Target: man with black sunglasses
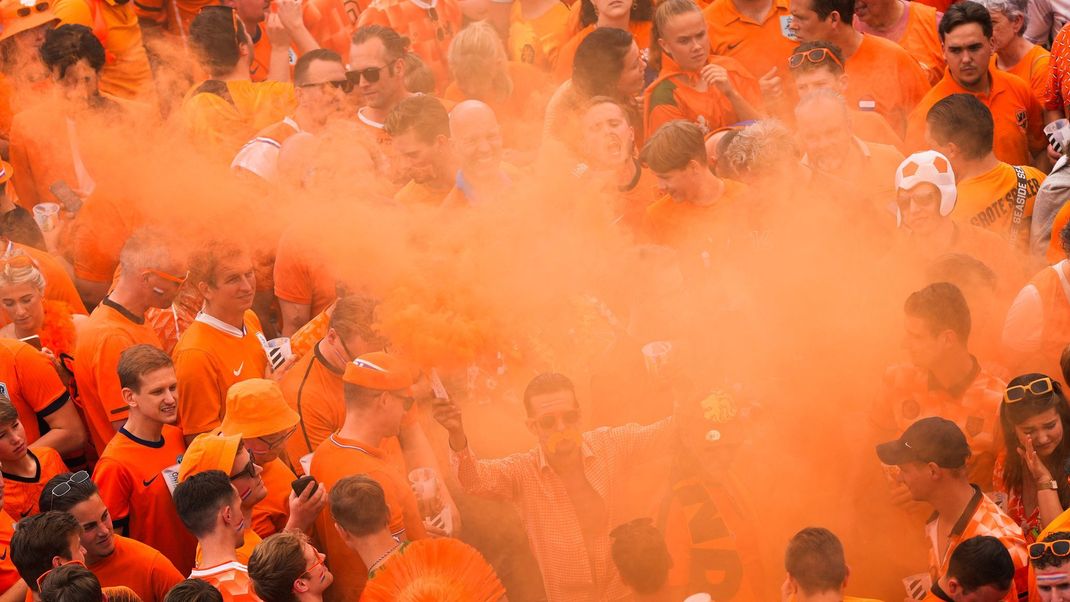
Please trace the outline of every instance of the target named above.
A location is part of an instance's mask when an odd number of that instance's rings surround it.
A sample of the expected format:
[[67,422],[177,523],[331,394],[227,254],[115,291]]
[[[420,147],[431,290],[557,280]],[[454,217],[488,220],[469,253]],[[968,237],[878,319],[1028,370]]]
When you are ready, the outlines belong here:
[[359,14],[358,25],[362,28],[373,25],[390,28],[411,42],[411,50],[417,54],[434,73],[436,81],[436,91],[441,92],[449,81],[447,56],[449,47],[455,33],[461,29],[462,16],[458,3],[454,0],[374,0]]
[[[409,478],[397,467],[403,463],[391,440],[400,433],[402,424],[414,402],[412,387],[415,381],[406,364],[397,357],[381,351],[362,355],[346,366],[343,376],[346,411],[345,421],[337,432],[328,437],[316,450],[312,458],[310,473],[321,485],[331,489],[338,481],[355,474],[366,474],[382,486],[389,511],[389,532],[401,541],[421,539],[428,535]],[[317,531],[322,539],[336,581],[327,595],[330,600],[358,600],[367,578],[368,569],[357,553],[349,549],[334,525],[332,512],[322,512],[317,521]]]
[[384,131],[384,124],[391,111],[403,100],[412,95],[405,87],[405,64],[404,57],[408,51],[408,41],[391,28],[383,25],[360,26],[353,35],[349,53],[349,79],[359,92],[364,104],[357,112],[356,118],[378,142],[383,143],[388,137]]
[[1051,532],[1029,547],[1029,557],[1034,573],[1037,592],[1041,602],[1070,602],[1070,532],[1065,531]]

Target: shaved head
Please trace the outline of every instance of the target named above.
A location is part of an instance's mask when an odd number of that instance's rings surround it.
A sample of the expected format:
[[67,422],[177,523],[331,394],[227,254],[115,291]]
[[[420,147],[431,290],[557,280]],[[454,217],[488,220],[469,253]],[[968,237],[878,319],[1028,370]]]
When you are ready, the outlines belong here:
[[465,177],[477,179],[499,177],[502,145],[500,126],[494,111],[485,103],[475,100],[466,100],[457,104],[450,113],[449,121],[451,138],[451,143]]

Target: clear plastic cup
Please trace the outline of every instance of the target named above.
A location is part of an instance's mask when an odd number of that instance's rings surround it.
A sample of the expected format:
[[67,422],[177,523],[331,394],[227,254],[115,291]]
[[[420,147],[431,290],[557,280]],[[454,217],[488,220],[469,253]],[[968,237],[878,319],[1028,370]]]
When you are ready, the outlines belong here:
[[273,368],[277,368],[289,358],[292,354],[291,343],[289,337],[278,337],[267,342],[265,351]]
[[42,232],[49,232],[54,230],[58,227],[60,206],[56,203],[39,203],[33,207],[33,217]]
[[654,341],[643,346],[641,350],[644,359],[644,363],[649,374],[654,377],[659,377],[664,376],[664,372],[668,362],[669,356],[672,350],[672,343],[665,341]]

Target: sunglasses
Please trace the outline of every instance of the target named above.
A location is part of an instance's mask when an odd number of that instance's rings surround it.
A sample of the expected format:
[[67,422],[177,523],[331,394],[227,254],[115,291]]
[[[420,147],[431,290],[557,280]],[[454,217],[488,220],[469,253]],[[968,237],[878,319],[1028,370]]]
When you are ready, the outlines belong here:
[[230,481],[235,481],[243,477],[256,478],[256,467],[254,462],[251,458],[244,468],[236,474],[229,477]]
[[[324,86],[329,85],[347,94],[351,93],[355,86],[357,85],[354,81],[350,80],[347,73],[347,78],[343,80],[334,80],[322,82],[301,84],[296,87],[304,88]],[[369,82],[374,83],[370,79]],[[379,79],[377,75],[376,80]],[[357,79],[359,80],[359,75]]]
[[0,270],[9,267],[16,269],[25,269],[35,267],[35,261],[29,256],[21,253],[17,253],[0,258]]
[[184,284],[188,278],[190,272],[188,272],[182,277],[175,276],[159,270],[153,269],[147,269],[142,273],[148,274],[152,274],[166,281],[174,283],[180,286]]
[[258,439],[266,444],[269,449],[273,449],[285,443],[296,431],[298,427],[294,427],[283,434],[277,437],[270,439],[263,437],[258,437]]
[[[80,484],[86,482],[90,477],[89,473],[83,470],[75,473],[68,479],[64,482],[57,485],[51,491],[52,496],[59,497],[68,494],[72,489],[72,484]],[[50,504],[50,510],[52,510],[51,506],[54,502],[54,499]]]
[[827,48],[815,48],[810,50],[794,54],[789,57],[789,68],[796,69],[803,65],[804,61],[808,61],[814,64],[819,64],[825,61],[827,57],[842,68],[844,64]]
[[79,565],[86,569],[84,562],[77,560],[70,560],[41,574],[36,581],[38,591],[40,591],[45,580],[50,574],[61,566],[74,565]]
[[1052,393],[1054,389],[1053,382],[1051,378],[1045,376],[1024,385],[1016,385],[1008,387],[1005,391],[1004,398],[1004,403],[1011,404],[1022,401],[1029,394],[1039,396]]
[[307,575],[312,576],[312,571],[318,567],[325,564],[326,554],[321,553],[317,551],[316,552],[318,559],[314,564],[307,568],[303,575]]
[[1044,556],[1046,552],[1050,549],[1053,555],[1060,557],[1065,557],[1070,556],[1070,540],[1056,540],[1049,542],[1039,542],[1031,544],[1028,548],[1029,556],[1031,560],[1037,560]]
[[28,17],[35,11],[39,13],[49,10],[50,6],[50,2],[39,2],[31,7],[29,6],[21,6],[16,11],[17,16],[22,17]]
[[346,73],[347,80],[351,86],[359,86],[361,77],[370,84],[377,83],[381,77],[381,72],[385,67],[392,76],[394,74],[392,69],[389,65],[384,67],[376,67],[359,70],[351,70]]
[[559,419],[566,425],[573,425],[579,422],[580,415],[578,410],[570,410],[559,414],[551,414],[542,416],[537,420],[537,424],[542,428],[546,430],[554,428],[557,424]]

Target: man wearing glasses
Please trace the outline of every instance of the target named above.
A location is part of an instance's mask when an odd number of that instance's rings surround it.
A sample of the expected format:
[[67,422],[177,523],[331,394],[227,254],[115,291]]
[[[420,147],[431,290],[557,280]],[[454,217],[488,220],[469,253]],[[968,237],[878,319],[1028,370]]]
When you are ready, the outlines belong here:
[[147,344],[158,348],[162,346],[158,336],[146,322],[145,315],[149,308],[169,308],[185,278],[185,268],[174,258],[158,232],[142,230],[129,237],[119,255],[120,273],[115,285],[80,328],[74,355],[82,360],[75,363],[74,371],[91,440],[98,454],[102,454],[107,444],[128,418],[129,407],[123,397],[117,370],[121,352],[136,344]]
[[[346,416],[341,428],[325,440],[314,452],[310,472],[322,487],[332,488],[339,481],[350,475],[365,474],[382,486],[389,511],[388,525],[391,534],[403,541],[421,539],[427,535],[415,495],[403,468],[397,460],[401,454],[386,447],[399,433],[405,416],[414,403],[412,387],[414,380],[406,365],[396,357],[383,352],[373,352],[361,356],[346,366],[343,376]],[[358,600],[367,578],[368,569],[357,554],[348,548],[335,526],[331,512],[323,512],[317,521],[317,531],[322,540],[336,581],[331,591],[333,600]]]
[[356,117],[375,140],[381,144],[387,139],[384,129],[385,121],[392,110],[403,100],[412,95],[405,87],[405,56],[409,50],[407,41],[392,28],[382,25],[360,26],[354,33],[349,53],[349,69],[348,76],[359,92],[363,105],[357,112]]
[[1049,534],[1041,540],[1029,546],[1029,556],[1035,579],[1036,589],[1041,602],[1065,602],[1070,601],[1070,532],[1058,531]]
[[534,377],[523,394],[528,428],[539,440],[536,449],[495,460],[478,460],[469,446],[459,407],[449,400],[435,401],[434,417],[449,433],[451,463],[463,488],[471,494],[509,501],[519,510],[550,601],[590,602],[621,598],[627,593],[611,561],[610,527],[624,522],[628,501],[623,489],[625,476],[632,473],[636,463],[667,449],[675,434],[669,419],[647,426],[629,425],[586,432],[580,430],[580,409],[571,380],[562,374],[546,373]]
[[347,77],[341,57],[331,50],[317,49],[303,55],[298,59],[294,69],[294,77],[297,108],[280,122],[269,126],[260,132],[240,149],[231,164],[232,169],[252,174],[271,184],[278,182],[279,172],[279,157],[287,140],[296,134],[306,132],[313,135],[323,128],[331,117],[343,110],[346,95],[354,89]]
[[1019,526],[1010,518],[974,484],[970,483],[966,465],[971,453],[965,436],[955,423],[940,417],[929,417],[914,422],[898,439],[877,445],[876,452],[882,463],[896,468],[897,480],[908,489],[911,499],[928,504],[935,512],[925,527],[926,539],[929,543],[929,573],[933,583],[939,584],[948,573],[950,561],[957,547],[970,538],[984,534],[997,538],[1009,552],[1015,566],[1015,580],[1008,600],[1028,590],[1027,555],[1025,541]]
[[266,379],[250,379],[232,385],[227,394],[225,417],[219,428],[223,435],[241,436],[252,462],[262,469],[260,476],[268,495],[251,510],[251,527],[262,539],[294,525],[304,530],[309,528],[326,503],[326,492],[315,491],[309,503],[295,502],[296,498],[291,489],[291,484],[296,478],[295,473],[278,457],[285,448],[286,442],[297,431],[298,415],[288,405],[278,384]]

